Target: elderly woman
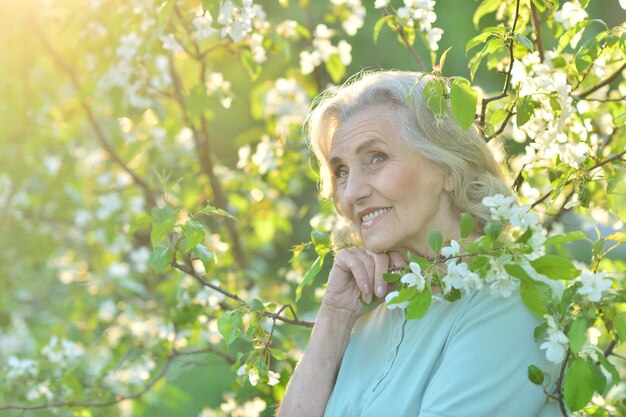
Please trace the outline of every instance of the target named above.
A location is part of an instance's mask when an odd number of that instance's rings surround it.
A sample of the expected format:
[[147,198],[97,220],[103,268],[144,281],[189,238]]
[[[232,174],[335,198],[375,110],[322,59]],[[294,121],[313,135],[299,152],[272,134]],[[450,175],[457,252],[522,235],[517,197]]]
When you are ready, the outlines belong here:
[[362,300],[367,303],[380,301],[393,289],[383,280],[383,273],[407,266],[407,252],[424,257],[434,256],[427,242],[428,232],[437,230],[447,239],[459,239],[460,212],[470,212],[479,226],[487,222],[488,210],[480,203],[486,195],[511,194],[487,146],[475,130],[462,131],[452,118],[437,119],[426,106],[423,90],[429,78],[423,74],[403,72],[372,72],[345,86],[327,91],[309,116],[307,126],[312,147],[320,162],[323,195],[332,196],[338,210],[352,225],[353,247],[337,253],[309,344],[292,377],[278,413],[280,417],[328,416],[333,417],[367,416],[376,417],[520,417],[559,415],[554,407],[544,407],[546,396],[542,388],[528,381],[527,367],[533,363],[545,369],[548,365],[531,335],[539,322],[524,305],[518,294],[505,298],[480,290],[455,302],[435,302],[422,319],[406,321],[403,309],[388,309],[382,305],[365,314]]

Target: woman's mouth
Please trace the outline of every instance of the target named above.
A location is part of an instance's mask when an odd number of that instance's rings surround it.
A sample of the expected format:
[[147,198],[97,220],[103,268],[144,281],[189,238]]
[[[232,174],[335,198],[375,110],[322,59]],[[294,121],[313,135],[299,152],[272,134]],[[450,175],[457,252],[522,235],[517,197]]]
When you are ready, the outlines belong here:
[[392,209],[390,207],[377,209],[366,214],[361,217],[361,226],[365,229],[370,227],[374,225],[381,218],[383,214],[391,210]]

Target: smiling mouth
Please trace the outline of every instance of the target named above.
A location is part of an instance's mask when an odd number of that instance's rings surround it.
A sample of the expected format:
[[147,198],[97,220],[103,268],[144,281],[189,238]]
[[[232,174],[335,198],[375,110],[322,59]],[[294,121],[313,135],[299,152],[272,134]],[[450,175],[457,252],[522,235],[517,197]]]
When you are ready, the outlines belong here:
[[381,208],[366,214],[361,218],[362,226],[364,229],[373,225],[377,219],[385,213],[391,210],[391,208],[387,207],[389,208]]

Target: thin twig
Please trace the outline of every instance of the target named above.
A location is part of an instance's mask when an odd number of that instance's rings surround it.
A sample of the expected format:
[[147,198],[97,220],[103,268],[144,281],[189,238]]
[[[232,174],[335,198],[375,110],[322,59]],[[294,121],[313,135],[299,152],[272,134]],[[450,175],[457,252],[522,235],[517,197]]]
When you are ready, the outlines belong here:
[[604,86],[609,84],[613,82],[622,72],[622,71],[626,69],[626,63],[624,63],[619,69],[615,71],[612,75],[586,90],[578,94],[574,94],[573,97],[575,99],[581,99],[585,98]]
[[[626,150],[622,151],[622,152],[595,164],[591,167],[585,170],[587,174],[596,169],[614,161],[619,160],[626,154]],[[541,197],[531,204],[531,207],[535,208],[534,207],[540,204],[549,197],[553,190],[551,190],[542,195]],[[565,186],[569,185],[576,180],[570,179],[563,185]]]
[[[426,66],[419,56],[415,50],[412,45],[408,40],[403,28],[400,24],[396,24],[395,32],[399,35],[403,42],[405,46],[410,53],[422,72],[426,72],[427,70]],[[389,16],[391,15],[387,7],[382,9],[384,16]]]
[[83,94],[82,86],[77,75],[70,65],[69,66],[54,48],[38,27],[34,25],[35,32],[47,51],[52,57],[54,61],[70,79],[73,86],[77,91],[80,103],[87,116],[89,123],[96,134],[96,138],[109,155],[124,171],[128,173],[136,184],[143,190],[149,205],[156,206],[155,194],[149,185],[136,173],[131,169],[116,151],[111,144],[105,134],[89,104]]
[[[208,138],[208,125],[204,116],[201,117],[202,130],[199,130],[189,117],[185,100],[184,90],[181,79],[177,71],[172,59],[169,60],[170,71],[174,87],[175,98],[181,110],[182,115],[186,125],[191,129],[198,157],[202,171],[209,179],[217,207],[228,211],[228,201],[220,182],[215,172],[214,165],[211,156],[211,151]],[[235,225],[231,219],[225,219],[225,224],[231,239],[233,252],[238,266],[245,268],[247,264],[245,257],[245,252],[239,234]],[[201,74],[201,80],[205,75]]]
[[[236,294],[224,289],[217,285],[210,283],[204,274],[200,274],[191,267],[187,265],[175,262],[172,266],[193,277],[202,285],[218,292],[244,306],[249,304]],[[311,322],[298,319],[293,309],[289,304],[280,309],[278,313],[275,313],[263,310],[258,312],[259,313],[266,317],[290,324],[305,327],[313,327],[314,322]],[[295,318],[293,319],[279,315],[286,308],[290,309]]]
[[126,400],[136,399],[147,393],[160,380],[166,375],[173,361],[178,357],[206,353],[212,353],[217,354],[232,364],[236,363],[236,359],[224,353],[213,347],[208,347],[204,349],[180,352],[173,352],[169,354],[162,368],[156,376],[141,389],[136,392],[129,394],[121,394],[113,393],[114,398],[109,400],[87,402],[75,401],[68,401],[54,402],[30,405],[20,404],[8,404],[0,405],[0,410],[32,410],[56,408],[100,408],[112,406]]
[[570,353],[569,349],[563,362],[560,371],[559,376],[557,380],[556,385],[557,398],[561,412],[564,417],[569,417],[564,403],[564,398],[562,392],[562,386],[564,378],[565,369],[566,369],[569,358],[571,355],[571,351]]
[[488,104],[493,101],[499,100],[507,96],[507,92],[510,84],[514,60],[514,56],[513,52],[514,46],[513,36],[515,32],[517,22],[519,15],[520,4],[521,0],[516,0],[516,8],[510,33],[508,46],[509,48],[509,66],[506,73],[505,83],[501,93],[495,96],[489,97],[482,100],[481,107],[480,122],[481,126],[485,125],[486,112]]
[[534,3],[531,0],[530,4],[531,8],[531,22],[535,37],[534,39],[534,43],[540,58],[540,62],[544,62],[545,58],[545,55],[541,30],[541,21],[538,14],[538,11]]

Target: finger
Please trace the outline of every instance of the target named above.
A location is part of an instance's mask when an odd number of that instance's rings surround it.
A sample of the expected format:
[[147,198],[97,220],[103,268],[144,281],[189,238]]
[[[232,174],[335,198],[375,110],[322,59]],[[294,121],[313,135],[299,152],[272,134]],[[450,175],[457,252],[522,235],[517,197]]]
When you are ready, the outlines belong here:
[[374,260],[361,249],[351,249],[351,253],[353,257],[353,264],[351,268],[352,273],[362,293],[362,298],[366,303],[370,303],[373,297],[374,279],[374,271],[375,267]]
[[387,288],[387,284],[382,274],[387,273],[390,263],[389,256],[384,253],[380,253],[380,254],[367,251],[366,252],[374,261],[374,281],[375,289],[374,291],[377,297],[381,298],[385,296]]
[[388,251],[387,254],[389,259],[390,265],[397,267],[404,267],[408,265],[408,262],[404,255],[399,252],[395,251]]

